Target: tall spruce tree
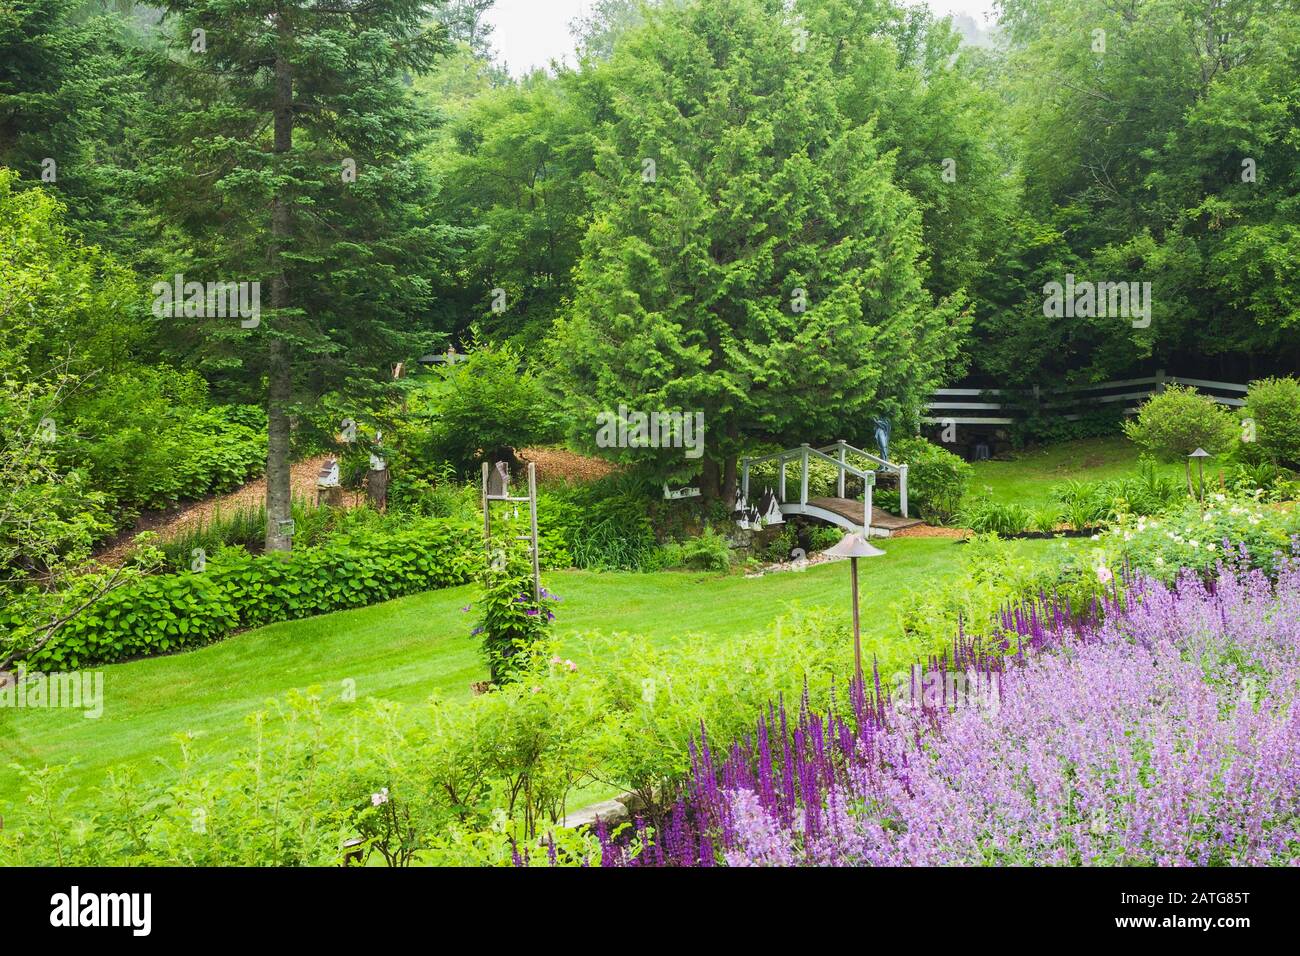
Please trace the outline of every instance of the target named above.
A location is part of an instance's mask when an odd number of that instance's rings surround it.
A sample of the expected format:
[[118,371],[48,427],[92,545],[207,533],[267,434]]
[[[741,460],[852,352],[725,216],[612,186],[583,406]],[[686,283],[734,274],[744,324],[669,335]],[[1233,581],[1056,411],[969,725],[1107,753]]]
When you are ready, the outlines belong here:
[[181,251],[159,271],[183,273],[187,282],[258,282],[270,292],[260,317],[189,316],[168,318],[174,349],[220,383],[240,382],[264,396],[268,414],[267,550],[289,549],[291,416],[323,393],[346,389],[358,402],[384,388],[394,362],[408,360],[431,343],[427,316],[430,282],[444,244],[440,229],[426,221],[433,186],[417,155],[431,128],[432,116],[417,107],[408,89],[410,75],[426,71],[448,48],[446,29],[433,18],[442,2],[398,0],[174,0],[166,5],[174,44],[154,67],[176,96],[154,138],[146,180],[158,200],[160,229],[174,231]]
[[840,109],[829,39],[805,32],[780,0],[716,0],[647,10],[647,25],[624,36],[606,67],[607,121],[600,132],[592,183],[593,221],[585,237],[572,315],[560,322],[553,369],[571,406],[578,440],[593,444],[598,412],[620,406],[646,411],[704,412],[706,435],[703,462],[686,460],[680,451],[631,448],[613,454],[667,476],[701,469],[704,494],[730,496],[735,484],[737,455],[762,444],[869,438],[873,414],[913,422],[926,394],[945,377],[960,348],[965,319],[955,298],[937,303],[925,289],[918,204],[895,184],[892,158],[878,148],[872,123],[856,124]]

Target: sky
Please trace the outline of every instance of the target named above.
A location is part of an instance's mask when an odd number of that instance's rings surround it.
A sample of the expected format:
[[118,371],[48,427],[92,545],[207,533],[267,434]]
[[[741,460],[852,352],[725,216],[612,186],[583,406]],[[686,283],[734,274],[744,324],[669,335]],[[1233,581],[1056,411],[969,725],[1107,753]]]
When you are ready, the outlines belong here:
[[[492,42],[499,56],[516,76],[534,67],[545,67],[553,58],[573,62],[574,40],[569,31],[570,22],[585,13],[591,0],[497,0],[486,18],[494,27]],[[965,13],[972,16],[980,26],[987,26],[986,16],[992,9],[992,0],[929,0],[929,6],[940,14]]]

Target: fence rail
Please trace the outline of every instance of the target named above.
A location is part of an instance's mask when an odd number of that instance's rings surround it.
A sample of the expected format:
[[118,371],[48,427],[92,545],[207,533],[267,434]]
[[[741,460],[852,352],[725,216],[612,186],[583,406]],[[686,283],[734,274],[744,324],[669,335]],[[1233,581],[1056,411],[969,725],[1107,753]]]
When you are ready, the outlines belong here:
[[[1062,420],[1079,420],[1084,414],[1078,409],[1124,402],[1123,415],[1136,415],[1138,403],[1162,391],[1168,383],[1195,387],[1219,404],[1235,407],[1245,406],[1243,396],[1249,388],[1243,384],[1167,375],[1161,371],[1151,376],[1049,390],[1037,388],[1015,389],[948,388],[935,390],[926,406],[928,414],[922,419],[926,424],[1009,425],[1021,420],[1027,405],[1049,412],[1062,409]],[[996,401],[1001,396],[1019,400]]]

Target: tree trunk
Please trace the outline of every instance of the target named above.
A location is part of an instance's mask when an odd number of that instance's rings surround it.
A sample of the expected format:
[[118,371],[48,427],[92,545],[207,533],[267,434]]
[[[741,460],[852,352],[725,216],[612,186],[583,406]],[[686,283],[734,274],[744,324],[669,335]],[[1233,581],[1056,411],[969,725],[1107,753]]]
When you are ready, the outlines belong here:
[[[270,358],[268,370],[268,443],[266,507],[267,523],[265,545],[266,551],[288,551],[291,547],[291,537],[281,523],[292,519],[290,443],[291,433],[288,408],[292,399],[292,368],[289,360],[287,343],[281,340],[273,340],[270,345]],[[276,299],[273,280],[273,308]]]
[[[735,501],[738,481],[738,460],[736,456],[729,452],[725,460],[722,481],[722,492],[723,498],[729,505]],[[739,435],[739,426],[734,418],[726,424],[725,433],[728,440],[728,447],[733,449],[736,447]]]
[[723,472],[722,487],[721,493],[724,501],[729,503],[734,502],[737,490],[738,478],[737,458],[733,456],[728,456],[725,461]]
[[[289,342],[280,336],[270,340],[268,367],[268,442],[266,507],[267,521],[265,551],[288,551],[291,547],[291,534],[285,524],[292,519],[290,443],[291,435],[289,412],[293,396],[293,366]],[[287,22],[281,15],[278,28],[280,51],[275,62],[274,111],[274,154],[288,154],[292,149],[293,115],[292,111],[293,89],[292,69],[286,57],[291,32]],[[281,311],[289,306],[289,283],[280,257],[292,233],[289,198],[278,193],[272,203],[271,230],[271,308],[277,322]]]
[[718,463],[707,455],[702,460],[702,470],[701,493],[703,500],[706,505],[711,503],[719,498],[721,489],[720,474]]

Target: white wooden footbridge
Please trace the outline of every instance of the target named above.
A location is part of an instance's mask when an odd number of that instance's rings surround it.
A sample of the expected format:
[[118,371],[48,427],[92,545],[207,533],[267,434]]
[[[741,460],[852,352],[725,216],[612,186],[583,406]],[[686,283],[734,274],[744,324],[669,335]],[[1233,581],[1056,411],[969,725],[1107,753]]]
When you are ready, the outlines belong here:
[[[750,500],[750,478],[752,465],[776,461],[778,470],[778,486],[774,491],[782,516],[798,515],[817,519],[848,530],[886,538],[896,531],[923,523],[908,516],[907,465],[893,463],[842,441],[821,448],[812,448],[807,442],[796,448],[772,454],[741,459],[741,500],[747,504]],[[837,497],[809,497],[809,464],[814,461],[830,462],[837,470]],[[878,472],[897,475],[900,517],[873,506],[873,491]],[[864,488],[862,501],[845,497],[847,475],[862,479]],[[797,493],[787,493],[787,471],[791,463],[798,462]],[[870,462],[860,468],[848,463],[850,456]]]

